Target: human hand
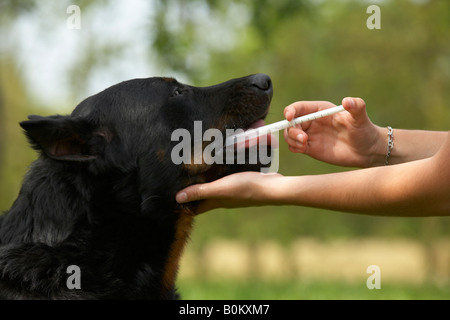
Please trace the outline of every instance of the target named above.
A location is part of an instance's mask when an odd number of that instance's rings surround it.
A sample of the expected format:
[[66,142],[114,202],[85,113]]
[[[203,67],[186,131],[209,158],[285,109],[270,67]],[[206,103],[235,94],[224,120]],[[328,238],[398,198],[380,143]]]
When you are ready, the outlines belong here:
[[[289,128],[284,131],[284,137],[289,146],[290,152],[304,153],[318,160],[342,166],[369,167],[383,164],[386,150],[386,141],[384,129],[373,124],[367,115],[365,102],[359,98],[343,98],[342,105],[349,112],[341,112],[335,115],[318,119]],[[330,102],[316,101],[302,101],[293,103],[285,108],[284,113],[285,117],[289,121],[296,117],[336,106]]]
[[267,191],[271,193],[273,199],[273,190],[269,191],[267,186],[273,186],[276,180],[283,176],[279,174],[264,174],[257,172],[242,172],[227,176],[209,183],[193,185],[186,188],[178,192],[175,199],[179,203],[185,203],[195,201],[199,201],[198,206],[194,212],[198,214],[217,208],[234,208],[241,207],[258,206],[270,204],[268,200]]

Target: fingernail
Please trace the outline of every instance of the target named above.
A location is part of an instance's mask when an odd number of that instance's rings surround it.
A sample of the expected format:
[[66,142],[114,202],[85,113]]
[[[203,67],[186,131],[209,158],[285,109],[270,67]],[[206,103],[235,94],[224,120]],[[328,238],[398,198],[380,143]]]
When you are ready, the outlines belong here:
[[297,136],[297,140],[302,144],[304,143],[304,138],[302,134],[300,134]]
[[285,116],[285,118],[289,118],[289,116],[290,112],[288,111],[286,111]]
[[351,98],[347,98],[344,100],[347,100],[347,102],[350,106],[350,108],[353,108],[355,105],[354,100]]
[[188,196],[187,198],[187,193],[185,192],[181,192],[176,195],[176,200],[178,203],[182,203],[187,202]]

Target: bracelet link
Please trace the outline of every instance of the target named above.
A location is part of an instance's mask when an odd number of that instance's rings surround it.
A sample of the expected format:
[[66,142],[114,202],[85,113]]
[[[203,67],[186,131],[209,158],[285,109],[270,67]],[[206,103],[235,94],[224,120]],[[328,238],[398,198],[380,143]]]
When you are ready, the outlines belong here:
[[388,140],[386,157],[385,161],[385,165],[389,165],[389,160],[392,150],[394,146],[394,141],[393,128],[389,126],[387,127],[388,131]]

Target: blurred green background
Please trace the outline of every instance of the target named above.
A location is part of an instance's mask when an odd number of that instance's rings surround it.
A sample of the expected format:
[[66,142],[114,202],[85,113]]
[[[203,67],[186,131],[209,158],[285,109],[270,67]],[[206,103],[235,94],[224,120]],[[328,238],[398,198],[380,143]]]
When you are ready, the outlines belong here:
[[[15,198],[27,167],[36,156],[28,146],[18,123],[32,113],[44,115],[69,113],[82,99],[118,82],[133,78],[155,76],[175,76],[180,81],[199,86],[205,86],[254,73],[268,73],[273,79],[274,97],[267,123],[281,120],[283,107],[297,100],[327,100],[339,104],[344,96],[359,96],[366,101],[370,118],[378,125],[402,128],[450,130],[450,1],[357,1],[269,0],[249,1],[239,0],[97,1],[1,0],[0,5],[0,211],[8,210]],[[289,248],[300,239],[313,239],[331,247],[335,242],[369,238],[384,241],[409,240],[422,249],[424,276],[421,282],[403,281],[377,298],[450,298],[450,260],[448,246],[440,244],[438,252],[435,244],[449,239],[450,218],[402,218],[370,217],[299,207],[265,207],[216,211],[197,217],[188,253],[200,266],[210,244],[219,239],[241,243],[244,247],[254,248],[267,241],[273,241],[281,248]],[[185,298],[359,298],[375,298],[360,280],[357,290],[349,281],[338,277],[331,281],[306,282],[309,273],[293,274],[288,278],[254,277],[236,278],[217,275],[213,282],[203,278],[200,273],[180,277]],[[316,174],[348,170],[318,162],[302,155],[290,153],[281,140],[279,172],[285,175]],[[365,12],[371,3],[380,7],[381,29],[370,29],[365,25],[372,13]],[[80,6],[80,16],[66,9],[71,5]],[[71,29],[72,22],[79,17],[80,29]]]

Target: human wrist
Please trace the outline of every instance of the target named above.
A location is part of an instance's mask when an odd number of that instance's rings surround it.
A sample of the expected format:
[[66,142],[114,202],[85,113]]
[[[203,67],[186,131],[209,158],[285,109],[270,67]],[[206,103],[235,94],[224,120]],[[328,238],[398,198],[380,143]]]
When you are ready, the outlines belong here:
[[394,147],[394,141],[393,128],[389,126],[387,127],[388,131],[388,139],[386,151],[386,156],[384,165],[389,165],[389,163],[391,156],[392,151]]
[[366,167],[373,167],[385,165],[387,153],[388,137],[388,129],[385,127],[375,126],[375,129],[373,135],[372,145],[368,154],[368,162]]

